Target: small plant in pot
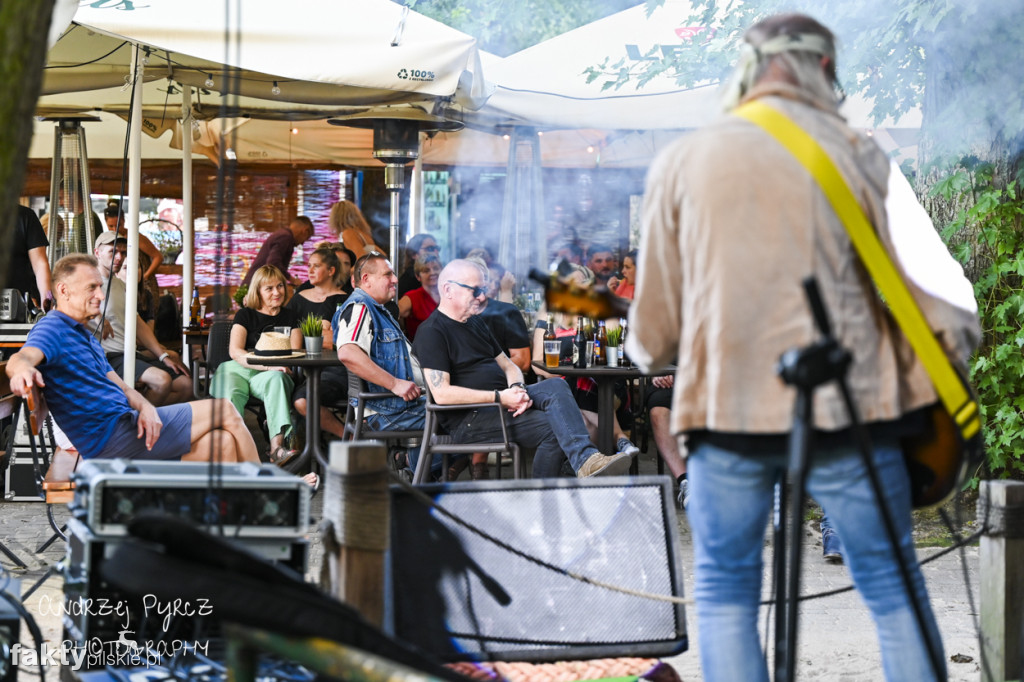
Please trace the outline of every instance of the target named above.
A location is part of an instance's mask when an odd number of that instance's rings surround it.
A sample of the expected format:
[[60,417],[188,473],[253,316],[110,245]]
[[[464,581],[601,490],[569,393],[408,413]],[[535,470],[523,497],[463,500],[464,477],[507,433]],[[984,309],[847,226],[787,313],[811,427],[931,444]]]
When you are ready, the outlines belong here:
[[619,347],[621,342],[622,330],[619,326],[607,330],[606,354],[608,366],[618,366],[619,362]]
[[323,346],[323,317],[314,314],[310,314],[300,321],[300,328],[304,337],[305,348],[308,354],[321,354]]

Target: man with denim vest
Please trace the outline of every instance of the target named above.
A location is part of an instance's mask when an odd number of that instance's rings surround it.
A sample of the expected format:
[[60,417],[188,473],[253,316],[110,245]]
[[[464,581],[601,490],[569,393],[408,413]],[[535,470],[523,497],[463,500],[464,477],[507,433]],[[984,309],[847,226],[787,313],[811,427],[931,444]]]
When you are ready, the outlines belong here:
[[[367,401],[365,411],[367,423],[375,430],[413,430],[423,427],[425,419],[425,400],[420,387],[423,383],[422,372],[418,362],[412,357],[409,343],[394,317],[384,306],[396,296],[398,279],[389,261],[379,252],[369,252],[357,261],[353,275],[356,287],[343,306],[337,310],[332,321],[339,360],[352,372],[367,382],[369,391],[393,393],[392,397]],[[410,467],[415,468],[419,450],[418,446],[409,451]],[[355,397],[349,397],[350,402],[355,405]]]

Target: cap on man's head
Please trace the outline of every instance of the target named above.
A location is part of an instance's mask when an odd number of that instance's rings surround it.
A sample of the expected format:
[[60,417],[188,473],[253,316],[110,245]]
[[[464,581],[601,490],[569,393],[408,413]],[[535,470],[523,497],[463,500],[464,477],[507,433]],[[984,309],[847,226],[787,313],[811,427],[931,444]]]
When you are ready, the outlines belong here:
[[127,243],[127,239],[122,236],[118,236],[116,232],[112,231],[105,231],[97,237],[94,243],[94,247],[98,247],[109,244],[116,244],[118,241]]

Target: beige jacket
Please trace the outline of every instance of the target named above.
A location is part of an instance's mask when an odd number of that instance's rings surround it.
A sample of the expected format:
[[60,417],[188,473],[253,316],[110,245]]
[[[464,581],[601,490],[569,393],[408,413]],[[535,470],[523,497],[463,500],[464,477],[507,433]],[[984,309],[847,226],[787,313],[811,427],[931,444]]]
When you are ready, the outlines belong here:
[[[675,433],[700,429],[739,433],[784,433],[791,428],[795,391],[777,378],[775,365],[783,351],[806,346],[818,337],[800,282],[810,274],[816,277],[837,338],[855,357],[847,378],[864,422],[888,421],[937,399],[931,382],[879,298],[842,225],[812,177],[770,136],[750,122],[726,115],[721,121],[676,141],[662,152],[649,171],[643,209],[642,240],[627,352],[645,370],[677,362],[672,422]],[[871,138],[849,128],[837,114],[801,100],[795,88],[776,84],[756,88],[749,94],[782,111],[815,137],[834,161],[892,254],[884,203],[889,170],[888,158]],[[911,290],[950,356],[964,363],[981,335],[976,315],[930,296],[911,284]],[[837,388],[827,385],[815,392],[815,426],[828,431],[849,426]]]

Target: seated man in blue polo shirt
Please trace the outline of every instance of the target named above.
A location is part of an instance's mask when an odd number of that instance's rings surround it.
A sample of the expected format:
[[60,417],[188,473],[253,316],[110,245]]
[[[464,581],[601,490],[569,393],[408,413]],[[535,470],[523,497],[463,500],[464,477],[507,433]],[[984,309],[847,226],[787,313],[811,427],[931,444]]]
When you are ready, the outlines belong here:
[[56,262],[52,274],[56,307],[31,328],[23,348],[9,360],[6,369],[13,393],[25,398],[33,385],[40,388],[56,421],[84,458],[116,458],[162,460],[207,461],[216,453],[220,462],[259,462],[256,446],[240,415],[228,400],[206,400],[154,408],[139,392],[125,384],[112,369],[100,344],[83,325],[98,315],[105,295],[95,257],[85,254],[72,254]]

